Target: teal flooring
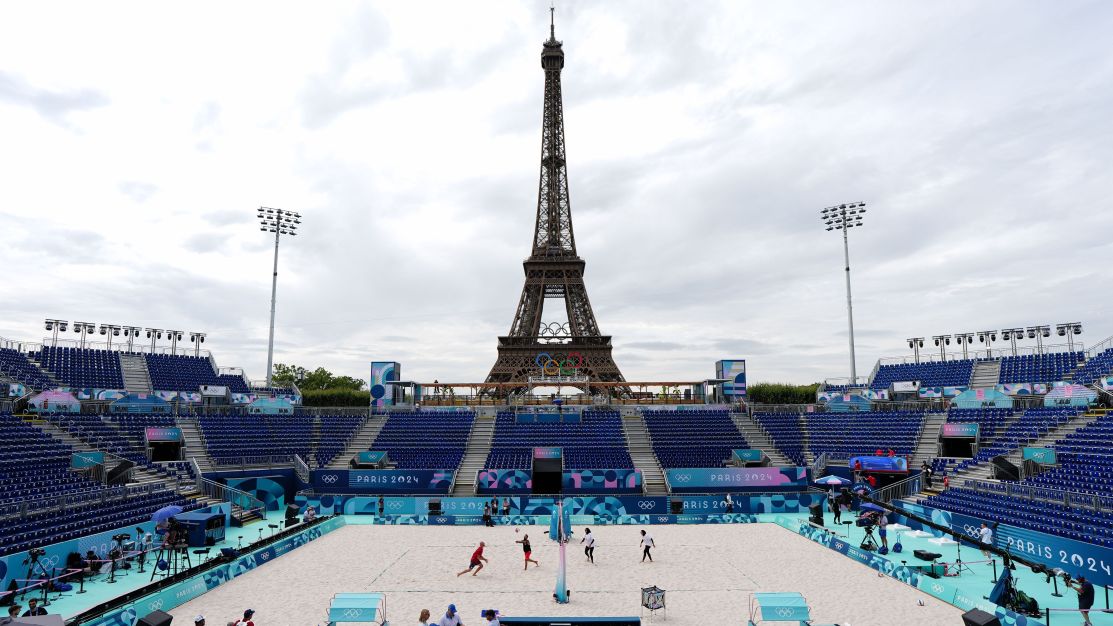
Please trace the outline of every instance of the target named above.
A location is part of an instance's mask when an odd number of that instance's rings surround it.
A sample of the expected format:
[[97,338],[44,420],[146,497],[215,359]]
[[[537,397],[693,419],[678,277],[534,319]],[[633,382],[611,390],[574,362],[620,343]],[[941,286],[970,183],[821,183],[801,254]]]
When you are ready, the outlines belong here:
[[[143,573],[138,573],[138,564],[132,563],[132,568],[128,570],[117,570],[115,583],[108,583],[108,576],[102,575],[86,580],[83,593],[78,593],[79,588],[61,594],[49,593],[47,611],[52,614],[59,614],[68,619],[98,605],[109,601],[118,596],[151,583],[151,567],[153,559],[148,559]],[[217,558],[220,554],[220,548],[227,547],[235,548],[241,545],[247,545],[269,535],[272,531],[268,524],[281,524],[283,516],[281,511],[270,511],[266,521],[255,522],[243,528],[233,527],[227,529],[225,541],[215,545],[209,552],[208,559]],[[201,564],[207,560],[204,556],[193,554],[191,547],[190,554],[193,567]],[[24,598],[17,598],[17,602],[26,608],[26,600],[33,596],[29,595]],[[41,592],[35,596],[41,599]]]
[[[898,536],[903,548],[901,553],[890,553],[885,557],[896,563],[911,565],[923,565],[928,562],[915,558],[913,551],[919,549],[942,554],[941,562],[954,563],[961,558],[964,565],[957,577],[947,577],[949,581],[957,585],[970,596],[981,598],[988,596],[995,583],[994,564],[999,575],[1002,567],[1001,559],[993,555],[990,560],[974,547],[964,543],[959,549],[958,543],[940,544],[931,542],[932,537],[913,537],[910,530],[890,532],[890,549]],[[1056,591],[1055,584],[1048,581],[1046,575],[1033,573],[1030,568],[1017,564],[1013,574],[1017,581],[1017,588],[1037,600],[1041,609],[1049,607],[1053,609],[1077,609],[1077,593],[1063,585],[1061,579],[1057,580],[1059,597],[1053,595]],[[1048,626],[1073,626],[1082,624],[1082,618],[1077,611],[1053,611]],[[1096,596],[1094,609],[1106,609],[1113,601],[1113,589],[1107,597],[1105,588],[1095,586]],[[1090,614],[1091,622],[1096,626],[1113,626],[1113,614],[1099,613],[1093,609]],[[864,539],[864,530],[851,525],[848,540],[856,546]],[[847,527],[841,524],[836,531],[842,536],[847,537]],[[760,521],[771,521],[777,515],[760,515]],[[830,515],[826,515],[828,528],[832,528]]]

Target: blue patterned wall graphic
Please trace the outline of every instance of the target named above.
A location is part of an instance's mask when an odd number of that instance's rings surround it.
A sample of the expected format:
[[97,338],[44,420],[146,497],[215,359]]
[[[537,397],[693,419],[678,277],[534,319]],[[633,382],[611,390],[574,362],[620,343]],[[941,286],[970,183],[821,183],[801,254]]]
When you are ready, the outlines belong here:
[[246,492],[261,500],[269,511],[279,511],[285,507],[285,487],[274,479],[266,477],[252,477],[250,478],[227,478],[227,485],[231,488]]

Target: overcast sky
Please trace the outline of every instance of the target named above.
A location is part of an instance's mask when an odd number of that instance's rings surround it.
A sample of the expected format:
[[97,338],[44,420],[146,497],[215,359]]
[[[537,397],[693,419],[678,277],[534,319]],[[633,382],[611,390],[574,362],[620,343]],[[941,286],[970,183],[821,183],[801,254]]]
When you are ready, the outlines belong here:
[[[841,238],[823,230],[818,211],[831,203],[868,201],[866,227],[850,231],[859,371],[868,374],[878,357],[908,354],[905,337],[1081,321],[1087,346],[1113,334],[1111,168],[1113,161],[1113,6],[1106,2],[559,2],[555,29],[566,53],[563,88],[573,218],[592,306],[627,380],[696,379],[712,376],[717,358],[747,358],[750,381],[808,382],[848,374]],[[0,337],[39,341],[46,317],[206,332],[217,362],[264,378],[273,241],[254,222],[260,204],[300,211],[305,219],[298,237],[281,242],[275,359],[367,378],[370,360],[398,360],[407,380],[481,381],[495,360],[497,335],[508,331],[519,296],[535,218],[543,79],[538,56],[548,32],[548,2],[247,3],[6,3],[0,6],[0,260],[5,283],[0,300]]]

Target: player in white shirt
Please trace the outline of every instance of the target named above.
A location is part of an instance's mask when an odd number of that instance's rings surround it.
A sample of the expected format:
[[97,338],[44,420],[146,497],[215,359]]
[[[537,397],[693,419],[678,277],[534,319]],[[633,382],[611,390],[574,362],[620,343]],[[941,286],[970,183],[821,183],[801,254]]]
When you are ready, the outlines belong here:
[[593,557],[595,542],[595,538],[588,527],[585,531],[585,536],[581,539],[581,544],[585,544],[584,551],[585,555],[590,563],[594,564],[594,557]]
[[[984,523],[982,523],[978,533],[981,543],[991,546],[993,545],[993,531]],[[990,558],[990,553],[987,549],[983,549],[983,554],[986,558]]]
[[640,545],[643,546],[642,563],[648,558],[650,562],[654,561],[651,555],[651,548],[655,547],[654,539],[644,529],[640,531],[641,537]]

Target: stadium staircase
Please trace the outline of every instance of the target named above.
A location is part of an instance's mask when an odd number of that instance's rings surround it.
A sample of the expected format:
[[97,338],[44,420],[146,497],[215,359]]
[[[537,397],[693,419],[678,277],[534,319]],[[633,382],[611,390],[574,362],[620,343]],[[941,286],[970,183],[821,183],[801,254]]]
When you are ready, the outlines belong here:
[[119,353],[119,358],[125,389],[132,394],[144,393],[149,394],[153,392],[150,376],[146,360],[142,354]]
[[668,487],[662,469],[654,451],[652,441],[644,421],[642,414],[638,413],[622,415],[622,422],[623,430],[630,456],[635,468],[642,472],[644,491],[647,495],[664,495],[668,493]]
[[203,473],[213,471],[214,467],[212,459],[208,453],[196,418],[178,416],[175,421],[182,431],[184,447],[183,455],[187,461],[191,460],[195,461],[198,467]]
[[918,444],[913,456],[910,469],[919,468],[921,463],[925,461],[929,462],[938,455],[940,431],[947,418],[946,413],[928,413],[925,417]]
[[790,466],[795,465],[788,457],[778,450],[766,431],[747,414],[739,412],[732,412],[731,416],[738,429],[744,438],[753,447],[761,450],[770,458],[770,462],[776,466]]
[[1002,364],[1000,359],[992,359],[988,360],[976,360],[970,382],[970,386],[976,388],[985,388],[992,387],[998,383]]
[[336,456],[328,465],[328,469],[344,469],[348,467],[349,461],[355,457],[358,452],[369,451],[371,447],[387,420],[388,415],[373,415],[367,420],[349,442],[345,450]]
[[[183,496],[196,499],[206,506],[217,502],[204,497],[191,479],[177,481],[168,479],[167,475],[154,466],[136,464],[132,470],[131,478],[127,485],[140,486],[156,483],[164,483],[167,488]],[[39,429],[56,439],[72,447],[75,451],[86,452],[100,451],[115,457],[113,453],[102,450],[89,442],[68,432],[54,423],[44,420],[40,421],[36,420],[30,422]]]
[[40,356],[39,353],[23,353],[28,362],[50,382],[49,388],[54,389],[64,386],[53,373],[44,366],[39,360]]
[[484,411],[476,415],[468,440],[466,450],[456,473],[452,496],[470,496],[475,495],[478,472],[483,468],[491,449],[496,420],[496,414]]

